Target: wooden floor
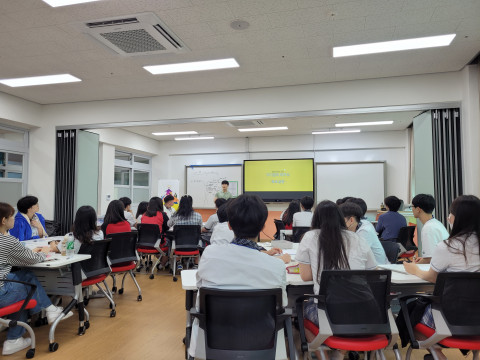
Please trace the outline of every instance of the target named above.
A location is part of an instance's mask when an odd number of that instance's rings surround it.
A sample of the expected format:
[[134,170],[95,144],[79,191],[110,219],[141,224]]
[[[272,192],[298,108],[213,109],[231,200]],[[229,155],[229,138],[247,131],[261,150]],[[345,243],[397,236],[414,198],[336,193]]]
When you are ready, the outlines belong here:
[[[78,317],[74,316],[60,323],[56,332],[56,340],[59,344],[59,349],[53,353],[48,351],[48,326],[34,327],[37,340],[35,359],[62,360],[111,359],[119,360],[128,359],[170,359],[179,360],[184,359],[184,347],[182,340],[185,333],[185,294],[181,287],[181,279],[174,283],[171,276],[161,274],[151,281],[145,273],[137,274],[137,279],[142,289],[143,301],[137,302],[137,291],[132,282],[127,277],[124,295],[114,295],[117,306],[117,314],[115,318],[109,318],[110,310],[106,299],[91,299],[87,309],[90,313],[90,319],[91,325],[84,336],[77,336]],[[451,359],[464,359],[458,350],[448,350],[444,353]],[[13,360],[24,359],[26,351],[21,351],[5,358]],[[423,360],[424,351],[415,351],[412,360]],[[6,331],[0,332],[0,346],[5,339]],[[395,356],[390,352],[386,352],[387,360],[393,360]],[[402,351],[403,359],[406,351]]]

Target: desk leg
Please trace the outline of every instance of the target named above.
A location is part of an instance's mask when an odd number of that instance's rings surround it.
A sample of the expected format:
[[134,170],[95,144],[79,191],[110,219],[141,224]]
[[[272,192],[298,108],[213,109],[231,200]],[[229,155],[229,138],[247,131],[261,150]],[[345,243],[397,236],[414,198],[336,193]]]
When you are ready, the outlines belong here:
[[192,327],[192,319],[190,315],[190,310],[194,305],[194,299],[196,291],[197,290],[186,290],[185,306],[186,310],[186,335],[184,339],[185,349],[185,359],[188,359],[188,351],[190,343]]

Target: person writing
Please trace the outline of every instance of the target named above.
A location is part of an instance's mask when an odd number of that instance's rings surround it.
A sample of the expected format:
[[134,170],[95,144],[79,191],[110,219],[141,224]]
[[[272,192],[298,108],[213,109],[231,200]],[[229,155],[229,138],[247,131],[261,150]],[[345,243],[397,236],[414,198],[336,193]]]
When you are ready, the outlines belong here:
[[442,223],[433,217],[432,213],[435,208],[435,201],[433,196],[425,194],[417,194],[412,200],[412,212],[415,218],[419,219],[423,226],[421,233],[421,257],[416,259],[416,263],[430,263],[430,261],[437,245],[438,244],[450,237],[446,229]]
[[214,198],[214,202],[219,198],[221,198],[227,200],[234,197],[233,196],[228,190],[229,184],[230,183],[226,180],[223,180],[221,183],[222,190],[216,193]]
[[45,229],[45,219],[39,212],[38,198],[34,196],[26,196],[17,201],[17,208],[18,212],[15,216],[15,225],[10,231],[11,235],[17,238],[21,241],[40,238],[48,236]]
[[[451,233],[447,239],[442,241],[434,247],[430,263],[430,267],[428,271],[424,271],[415,263],[410,263],[404,262],[404,267],[407,272],[427,281],[435,283],[439,272],[480,272],[480,223],[478,217],[480,213],[480,199],[472,195],[463,195],[456,198],[451,205],[448,220],[452,227]],[[419,322],[431,328],[435,328],[435,324],[433,318],[431,305],[427,305],[423,316],[418,322],[418,319],[413,319],[413,327]],[[436,349],[438,359],[447,359],[440,349]],[[418,338],[422,339],[421,335],[417,333]],[[420,202],[414,202],[418,205]],[[408,334],[404,335],[408,338]]]
[[[13,304],[26,298],[28,293],[28,287],[20,283],[6,282],[1,281],[5,279],[27,282],[37,286],[32,298],[38,303],[33,309],[22,311],[20,315],[19,321],[26,322],[29,315],[37,313],[44,309],[46,310],[46,316],[49,324],[53,323],[62,312],[64,308],[54,306],[36,277],[33,273],[27,270],[20,270],[12,271],[13,266],[31,265],[44,261],[50,249],[48,246],[31,250],[20,243],[19,239],[8,233],[14,226],[15,220],[14,215],[15,211],[13,207],[6,203],[0,203],[0,308]],[[3,344],[2,355],[9,355],[26,348],[31,345],[31,338],[22,338],[25,331],[24,327],[16,326],[8,329],[6,340]],[[62,319],[66,319],[74,314],[70,311]]]

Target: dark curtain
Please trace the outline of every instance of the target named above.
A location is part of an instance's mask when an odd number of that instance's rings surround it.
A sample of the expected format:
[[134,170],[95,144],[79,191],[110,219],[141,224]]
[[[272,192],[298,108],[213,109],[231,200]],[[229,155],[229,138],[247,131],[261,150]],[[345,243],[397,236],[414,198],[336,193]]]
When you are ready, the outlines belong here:
[[76,167],[75,163],[76,159],[76,130],[57,130],[56,147],[56,166],[54,220],[60,224],[60,233],[64,234],[70,231],[74,220],[75,202],[75,173]]
[[457,107],[452,109],[439,109],[430,111],[432,115],[433,149],[435,195],[436,204],[435,217],[446,226],[449,212],[449,206],[456,197],[463,194],[462,175],[461,143],[460,120],[460,111]]

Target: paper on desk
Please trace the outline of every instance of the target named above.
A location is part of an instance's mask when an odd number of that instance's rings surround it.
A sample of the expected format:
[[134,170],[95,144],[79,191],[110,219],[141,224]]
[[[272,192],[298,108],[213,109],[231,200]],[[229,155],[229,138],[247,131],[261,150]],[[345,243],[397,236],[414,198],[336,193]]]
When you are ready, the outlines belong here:
[[[405,269],[403,265],[404,264],[388,264],[384,265],[378,265],[378,267],[384,269],[393,271],[405,274],[408,274]],[[421,271],[429,271],[430,267],[430,265],[428,264],[417,264]]]
[[296,255],[296,251],[298,250],[295,249],[283,249],[283,251],[282,249],[283,253],[288,254],[291,256],[295,256]]
[[49,243],[47,239],[39,239],[35,240],[30,240],[24,241],[22,242],[26,248],[28,248],[32,250],[36,248],[41,247],[49,246]]

